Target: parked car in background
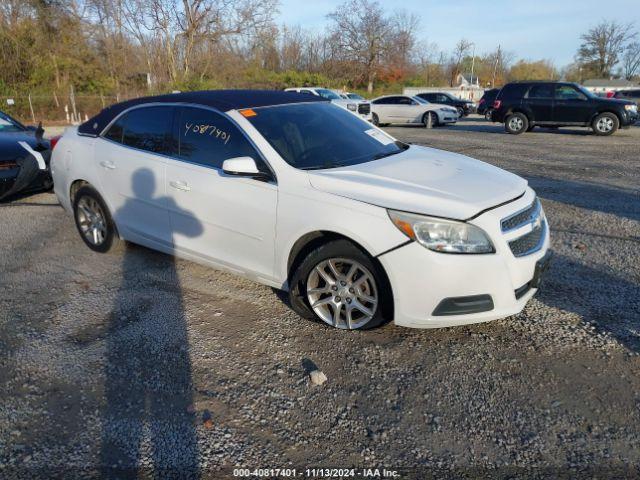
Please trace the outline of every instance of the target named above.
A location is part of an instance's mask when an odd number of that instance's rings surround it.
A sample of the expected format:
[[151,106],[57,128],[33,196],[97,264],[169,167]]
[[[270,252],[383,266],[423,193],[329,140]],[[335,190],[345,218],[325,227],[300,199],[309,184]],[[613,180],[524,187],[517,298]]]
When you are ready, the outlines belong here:
[[371,106],[368,101],[359,99],[348,99],[342,98],[339,94],[332,90],[320,87],[296,87],[284,89],[288,92],[294,92],[318,96],[327,100],[360,116],[367,121],[372,121],[371,110]]
[[49,166],[51,143],[43,138],[44,130],[40,127],[26,126],[4,113],[0,111],[0,200],[15,194],[33,191],[50,189],[52,185]]
[[622,100],[626,100],[634,102],[640,107],[640,89],[634,89],[632,90],[623,90],[615,92],[614,98]]
[[342,329],[371,328],[393,319],[397,325],[427,328],[482,322],[519,313],[536,292],[548,261],[549,229],[539,200],[523,178],[465,156],[401,142],[320,97],[264,91],[215,91],[183,93],[136,99],[109,107],[82,125],[68,129],[53,152],[52,167],[56,193],[62,206],[74,217],[80,237],[92,251],[107,252],[121,239],[235,273],[288,292],[290,303],[298,313]]
[[495,99],[497,95],[500,90],[499,88],[496,88],[485,91],[478,103],[477,109],[477,113],[484,116],[486,120],[490,121],[493,109],[493,104]]
[[447,105],[454,108],[458,111],[458,116],[461,117],[469,115],[470,113],[474,113],[477,107],[473,101],[461,99],[447,92],[429,92],[427,93],[420,93],[415,96],[417,96],[432,103]]
[[366,101],[366,99],[360,95],[355,93],[347,92],[340,92],[339,94],[342,98],[347,99],[355,100]]
[[493,121],[504,123],[507,133],[518,134],[531,130],[537,126],[553,127],[574,126],[590,126],[596,135],[611,135],[620,127],[627,127],[636,122],[638,115],[638,107],[634,102],[622,100],[601,98],[575,83],[561,82],[541,82],[516,82],[505,85],[498,94],[494,102]]
[[371,101],[372,115],[372,121],[375,125],[394,124],[419,124],[436,126],[456,123],[458,119],[458,113],[456,109],[448,106],[431,103],[420,98],[402,95],[389,95],[376,98]]

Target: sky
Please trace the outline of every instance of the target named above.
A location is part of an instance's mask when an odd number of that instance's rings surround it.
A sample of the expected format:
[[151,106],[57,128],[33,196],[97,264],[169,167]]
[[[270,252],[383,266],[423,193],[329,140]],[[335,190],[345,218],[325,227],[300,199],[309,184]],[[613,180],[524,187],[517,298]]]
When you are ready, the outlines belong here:
[[[640,0],[533,0],[378,0],[383,8],[390,12],[403,9],[420,16],[420,26],[417,33],[418,39],[436,43],[441,50],[450,51],[462,37],[476,44],[476,55],[491,51],[499,45],[505,50],[512,52],[519,58],[535,60],[542,59],[550,60],[559,68],[572,62],[580,41],[580,35],[603,19],[635,24],[636,30],[640,31]],[[326,15],[344,2],[339,0],[281,0],[279,22],[322,31],[328,23]]]

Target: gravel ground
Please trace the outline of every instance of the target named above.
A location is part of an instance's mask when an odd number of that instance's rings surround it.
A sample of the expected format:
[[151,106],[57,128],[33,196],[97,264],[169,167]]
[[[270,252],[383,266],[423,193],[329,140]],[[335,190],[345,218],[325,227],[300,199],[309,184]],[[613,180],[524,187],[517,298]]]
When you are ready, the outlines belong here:
[[[635,478],[640,475],[640,127],[634,127],[607,138],[594,137],[585,130],[537,130],[521,136],[505,135],[501,128],[475,118],[447,128],[388,128],[399,139],[468,154],[525,176],[540,195],[551,226],[555,257],[543,288],[520,315],[482,325],[434,330],[409,330],[388,325],[370,332],[342,332],[296,317],[273,289],[132,245],[117,254],[97,255],[84,247],[71,221],[49,192],[0,204],[0,289],[0,478],[100,476],[118,478],[231,478],[230,468],[296,468],[304,474],[307,467],[356,467],[356,479],[368,468],[398,470],[397,478],[577,478]],[[316,365],[329,379],[322,386],[311,385],[308,373]]]

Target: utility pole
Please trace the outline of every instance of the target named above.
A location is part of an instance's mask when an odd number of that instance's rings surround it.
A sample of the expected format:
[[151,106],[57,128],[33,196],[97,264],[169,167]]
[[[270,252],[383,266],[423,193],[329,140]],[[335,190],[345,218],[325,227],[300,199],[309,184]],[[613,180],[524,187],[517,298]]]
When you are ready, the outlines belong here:
[[472,61],[471,72],[471,76],[470,81],[473,86],[474,67],[475,63],[475,50],[476,46],[474,42],[473,44]]
[[499,44],[494,65],[494,66],[491,85],[493,89],[495,86],[495,80],[497,72],[497,69],[498,63],[501,57],[501,47]]

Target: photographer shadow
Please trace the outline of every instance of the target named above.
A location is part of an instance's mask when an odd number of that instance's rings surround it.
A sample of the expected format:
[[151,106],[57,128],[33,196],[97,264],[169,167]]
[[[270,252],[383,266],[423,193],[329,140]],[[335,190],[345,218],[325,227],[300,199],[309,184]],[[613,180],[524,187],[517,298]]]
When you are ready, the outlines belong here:
[[[199,478],[199,472],[197,440],[193,414],[193,388],[188,336],[182,291],[174,257],[159,254],[150,250],[129,246],[122,257],[122,278],[110,316],[107,341],[105,393],[106,403],[102,416],[101,478],[136,478],[140,476],[152,476],[156,478]],[[156,186],[154,173],[148,169],[139,169],[133,174],[132,184],[135,200],[129,199],[114,218],[127,218],[127,212],[134,212],[134,202],[161,202],[177,211],[177,206],[171,198],[154,197]],[[197,223],[189,231],[171,232],[171,239],[177,233],[194,237],[200,235],[204,229]]]

